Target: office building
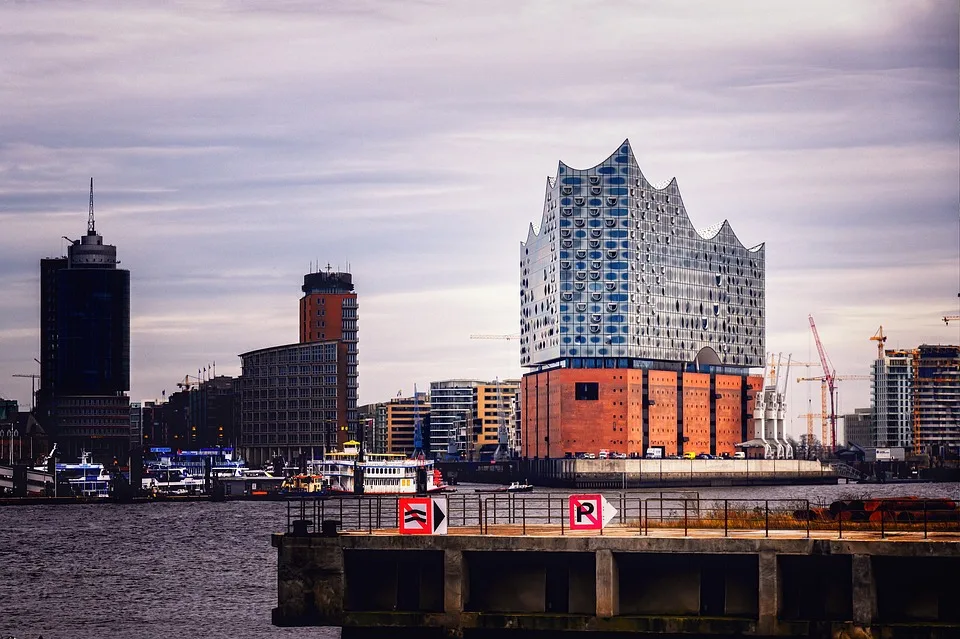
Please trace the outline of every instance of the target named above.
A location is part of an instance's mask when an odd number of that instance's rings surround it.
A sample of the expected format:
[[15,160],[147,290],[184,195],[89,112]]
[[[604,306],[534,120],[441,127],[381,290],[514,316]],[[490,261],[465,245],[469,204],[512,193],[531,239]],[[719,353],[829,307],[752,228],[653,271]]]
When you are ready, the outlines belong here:
[[509,431],[513,425],[514,410],[510,408],[519,390],[519,380],[490,381],[456,379],[432,382],[430,393],[430,455],[436,457],[474,460],[492,456],[497,449],[501,419],[507,431],[507,450],[502,453],[506,457],[515,456],[516,451],[509,451]]
[[358,392],[358,304],[351,273],[335,272],[328,266],[326,271],[305,274],[302,290],[304,294],[300,301],[300,343],[335,342],[338,350],[336,377],[337,395],[337,444],[341,446],[345,440],[358,438],[357,396]]
[[603,449],[639,456],[649,446],[661,446],[667,454],[695,453],[732,454],[737,444],[749,438],[755,394],[762,390],[762,377],[749,375],[750,367],[763,367],[764,349],[765,258],[763,245],[745,248],[726,221],[698,232],[689,219],[675,179],[662,188],[654,187],[641,172],[627,140],[607,160],[584,171],[560,163],[555,177],[548,177],[540,228],[531,227],[520,247],[521,316],[520,361],[529,370],[522,380],[523,455],[530,458],[560,457]]
[[506,457],[513,457],[516,450],[510,448],[511,442],[510,432],[514,427],[514,418],[515,412],[512,408],[520,386],[520,380],[496,380],[492,382],[477,383],[474,413],[474,429],[468,442],[468,449],[475,451],[478,458],[494,454],[500,442],[500,430],[503,429],[506,440],[504,444],[507,450],[502,455]]
[[93,205],[93,183],[91,179],[90,207],[86,234],[78,240],[70,240],[67,257],[41,259],[41,315],[40,320],[41,382],[37,397],[38,419],[64,458],[79,458],[81,451],[91,452],[96,461],[109,461],[124,458],[130,444],[130,409],[128,396],[130,373],[130,272],[118,268],[116,246],[106,244],[96,230]]
[[244,458],[254,465],[260,465],[280,456],[289,461],[304,455],[311,459],[320,459],[328,452],[339,449],[341,443],[347,439],[343,422],[338,422],[338,405],[336,372],[338,361],[338,343],[332,341],[276,346],[240,354],[242,364],[241,387],[241,446]]
[[858,408],[852,413],[843,416],[843,421],[845,438],[840,442],[847,445],[851,444],[866,449],[875,447],[875,430],[873,420],[873,410],[870,408]]
[[358,381],[358,305],[351,274],[333,271],[328,267],[326,271],[304,275],[299,315],[300,343],[264,348],[241,354],[243,371],[240,382],[241,401],[240,418],[241,428],[240,445],[244,456],[258,464],[281,456],[288,461],[302,455],[316,458],[342,448],[343,443],[358,436],[359,421],[357,405]]
[[393,398],[384,404],[386,440],[385,452],[410,455],[416,453],[415,432],[417,421],[419,421],[421,432],[421,451],[425,456],[429,451],[426,445],[430,440],[431,416],[431,408],[430,401],[426,393],[420,391],[413,397],[401,397]]

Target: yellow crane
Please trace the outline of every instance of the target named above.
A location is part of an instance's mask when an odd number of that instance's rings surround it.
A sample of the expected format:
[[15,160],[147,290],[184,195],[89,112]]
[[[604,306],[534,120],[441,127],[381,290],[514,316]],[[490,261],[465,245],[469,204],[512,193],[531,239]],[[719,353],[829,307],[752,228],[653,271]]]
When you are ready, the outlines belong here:
[[[832,449],[836,446],[836,442],[830,441],[832,438],[832,431],[829,419],[830,415],[828,409],[828,379],[824,376],[819,376],[815,377],[798,377],[796,382],[802,382],[819,381],[821,384],[821,404],[822,404],[820,416],[822,420],[822,442],[824,446],[828,446]],[[845,381],[867,381],[871,380],[871,376],[867,375],[838,375],[834,377],[834,382]],[[808,420],[808,435],[812,435],[813,428],[812,423],[813,416],[818,416],[818,414],[809,413],[805,415]]]
[[883,333],[883,329],[882,324],[874,335],[869,338],[869,340],[878,342],[877,346],[878,350],[878,354],[877,359],[882,359],[884,355],[884,345],[887,338]]

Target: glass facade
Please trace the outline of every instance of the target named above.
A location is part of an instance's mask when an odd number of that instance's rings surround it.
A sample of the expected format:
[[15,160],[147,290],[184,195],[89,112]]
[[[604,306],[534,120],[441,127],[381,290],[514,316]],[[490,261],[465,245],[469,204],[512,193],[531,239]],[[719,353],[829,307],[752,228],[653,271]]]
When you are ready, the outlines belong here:
[[473,380],[448,380],[430,383],[431,424],[428,451],[432,456],[458,456],[464,452],[466,445],[466,435],[467,421],[473,417],[475,406],[475,390],[480,382]]
[[660,189],[650,184],[641,172],[627,140],[612,155],[596,167],[579,171],[560,163],[556,177],[548,178],[541,224],[537,231],[531,224],[527,239],[520,246],[521,288],[521,366],[532,367],[577,361],[582,367],[636,367],[650,361],[691,363],[695,361],[736,371],[763,365],[764,350],[765,268],[764,245],[744,248],[727,222],[698,232],[689,220],[675,180]]

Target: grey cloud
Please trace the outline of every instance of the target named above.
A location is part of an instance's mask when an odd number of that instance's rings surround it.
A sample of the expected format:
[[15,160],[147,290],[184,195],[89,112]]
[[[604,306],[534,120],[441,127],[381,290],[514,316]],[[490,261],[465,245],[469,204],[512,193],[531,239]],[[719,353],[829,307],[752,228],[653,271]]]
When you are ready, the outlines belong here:
[[[415,379],[517,369],[513,344],[471,344],[470,332],[516,330],[517,245],[540,213],[543,179],[560,161],[591,166],[630,136],[646,175],[656,182],[676,176],[692,217],[702,226],[728,218],[743,242],[768,245],[768,348],[807,350],[806,312],[815,312],[830,336],[854,329],[843,318],[857,314],[885,322],[895,316],[900,335],[928,335],[902,318],[894,292],[906,288],[915,307],[942,308],[939,296],[957,286],[948,261],[956,258],[958,50],[956,3],[810,3],[769,10],[769,4],[633,3],[334,3],[249,1],[210,6],[185,3],[172,10],[150,3],[53,3],[0,6],[0,59],[14,61],[0,69],[0,260],[0,284],[10,290],[12,311],[0,319],[0,335],[36,328],[38,260],[84,229],[88,176],[97,177],[98,227],[133,274],[135,324],[134,397],[151,396],[211,358],[226,372],[241,351],[296,339],[296,305],[302,275],[311,260],[352,266],[361,297],[361,399],[374,401]],[[0,374],[32,359],[36,338],[4,343]],[[871,350],[849,347],[833,353],[846,370],[860,366]],[[241,319],[227,332],[208,325],[229,310]],[[459,287],[477,287],[465,300],[451,294]],[[887,288],[868,278],[883,271]],[[395,343],[399,327],[410,339]]]

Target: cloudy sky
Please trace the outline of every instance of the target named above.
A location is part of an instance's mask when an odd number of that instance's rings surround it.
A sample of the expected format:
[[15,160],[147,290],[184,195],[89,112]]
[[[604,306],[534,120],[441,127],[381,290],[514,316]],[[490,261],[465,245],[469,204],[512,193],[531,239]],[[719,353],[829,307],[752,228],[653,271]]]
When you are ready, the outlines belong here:
[[[472,333],[517,333],[519,243],[542,209],[543,179],[562,161],[582,169],[600,162],[629,137],[646,177],[657,183],[676,176],[688,211],[699,228],[728,218],[745,245],[767,244],[767,350],[816,362],[807,316],[812,313],[838,374],[866,374],[876,346],[868,340],[882,323],[890,347],[959,342],[960,322],[946,327],[940,317],[959,313],[958,3],[954,0],[785,2],[501,1],[338,2],[258,0],[172,2],[87,0],[0,3],[0,394],[29,406],[30,380],[10,375],[37,372],[39,258],[65,254],[64,235],[76,238],[85,232],[89,177],[96,177],[97,229],[117,250],[132,279],[132,399],[152,399],[215,360],[218,374],[240,374],[239,352],[298,340],[297,311],[303,274],[318,263],[352,271],[360,300],[360,401],[380,401],[443,377],[519,376],[517,342],[469,340]],[[841,409],[868,405],[868,383],[843,384]],[[805,413],[808,397],[818,404],[817,386],[793,384],[791,414]]]

